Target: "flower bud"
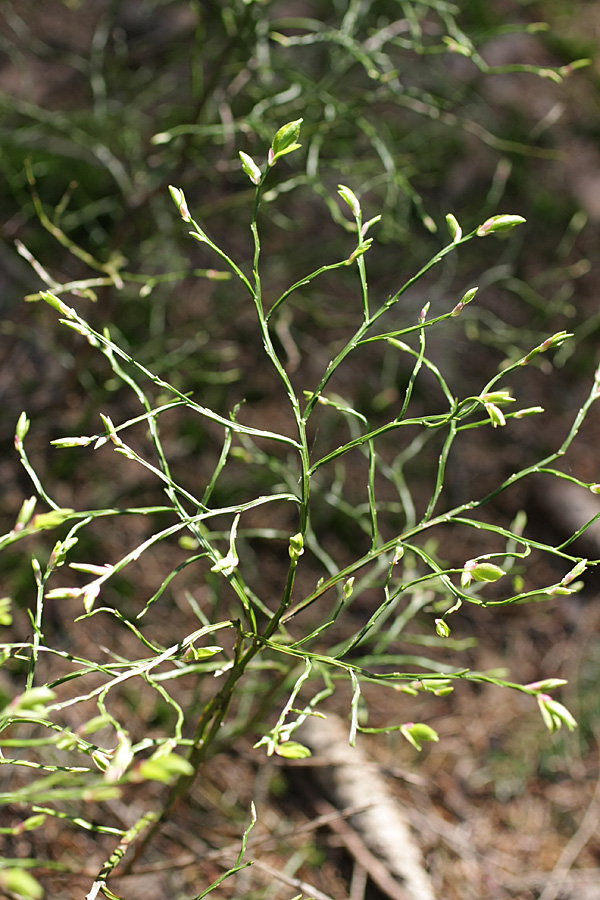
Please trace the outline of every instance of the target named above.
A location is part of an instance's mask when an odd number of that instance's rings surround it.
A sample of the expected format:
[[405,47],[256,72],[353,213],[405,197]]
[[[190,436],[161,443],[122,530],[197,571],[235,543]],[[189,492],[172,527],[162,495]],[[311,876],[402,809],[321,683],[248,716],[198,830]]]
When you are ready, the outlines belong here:
[[497,233],[510,231],[517,225],[526,221],[523,217],[516,215],[498,215],[490,218],[477,229],[477,236],[484,237],[492,233]]
[[475,296],[479,289],[478,287],[474,287],[466,292],[463,296],[459,302],[454,308],[451,313],[452,316],[456,316],[460,314],[464,308]]
[[0,626],[8,627],[12,624],[13,620],[12,615],[10,611],[11,605],[11,599],[8,597],[2,597],[0,600]]
[[567,708],[559,702],[552,699],[548,694],[540,693],[537,697],[538,703],[544,722],[550,733],[554,733],[560,729],[564,723],[570,732],[577,727],[577,722]]
[[494,583],[507,573],[500,567],[487,561],[479,561],[472,559],[464,563],[463,572],[461,578],[461,586],[466,587],[470,584],[472,580],[479,582],[485,582]]
[[501,410],[494,403],[484,403],[485,407],[493,427],[503,426],[507,423],[505,417]]
[[33,496],[23,502],[17,518],[15,526],[13,530],[16,533],[22,531],[29,523],[33,514],[37,501],[37,497]]
[[486,393],[481,395],[482,400],[486,403],[492,403],[497,404],[514,402],[515,398],[511,396],[509,390],[500,390]]
[[355,218],[359,217],[361,213],[361,209],[359,201],[353,191],[349,188],[340,184],[338,187],[338,193],[342,198],[350,207]]
[[561,580],[560,584],[565,586],[571,583],[583,573],[587,567],[588,559],[583,559],[575,565]]
[[566,679],[554,678],[549,678],[539,681],[530,683],[523,686],[524,688],[533,692],[546,692],[554,689],[557,687],[567,684]]
[[239,563],[238,557],[230,551],[226,556],[221,559],[211,567],[210,571],[218,574],[231,575]]
[[297,561],[300,556],[304,553],[303,537],[302,533],[298,533],[290,537],[288,550],[290,558]]
[[421,743],[426,741],[439,742],[439,737],[436,731],[426,724],[409,722],[401,726],[400,730],[403,735],[416,750],[422,750]]
[[449,233],[454,244],[461,240],[462,236],[462,230],[457,220],[453,214],[448,213],[445,218]]
[[573,334],[563,331],[551,336],[532,350],[520,361],[520,365],[527,365],[531,359],[540,353],[546,352],[549,349],[560,346],[569,338],[573,337]]
[[544,408],[537,406],[539,407],[534,407],[526,408],[519,410],[512,414],[512,417],[516,419],[520,419],[525,417],[534,415],[544,413]]
[[445,621],[438,617],[435,621],[436,631],[437,635],[444,638],[449,637],[450,633],[449,627]]
[[30,425],[30,421],[27,416],[24,410],[20,415],[16,426],[15,433],[15,444],[18,440],[21,444],[28,432]]
[[52,446],[59,448],[69,448],[81,446],[88,446],[93,440],[93,438],[84,436],[77,437],[66,437],[54,440],[50,442]]
[[360,243],[351,254],[347,261],[346,260],[346,265],[350,265],[359,257],[365,254],[372,244],[373,240],[372,238],[369,238],[365,241]]
[[190,222],[191,218],[184,193],[182,189],[169,185],[169,191],[174,202],[177,207],[184,222]]
[[353,576],[348,578],[343,587],[343,594],[344,600],[348,600],[351,596],[353,592],[354,583],[356,578]]
[[252,158],[247,154],[242,151],[239,151],[239,155],[243,170],[255,185],[259,184],[262,176],[261,171]]

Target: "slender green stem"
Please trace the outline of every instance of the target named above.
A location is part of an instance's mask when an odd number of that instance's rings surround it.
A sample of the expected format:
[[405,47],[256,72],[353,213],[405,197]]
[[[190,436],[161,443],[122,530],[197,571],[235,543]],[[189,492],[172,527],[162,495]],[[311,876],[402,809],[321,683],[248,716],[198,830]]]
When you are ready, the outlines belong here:
[[[475,230],[458,241],[446,246],[441,250],[394,294],[387,299],[372,316],[363,322],[350,340],[329,364],[316,389],[307,403],[303,415],[304,420],[307,420],[325,387],[339,366],[350,353],[362,342],[370,328],[397,303],[403,294],[447,255],[463,244],[475,237],[477,232]],[[379,339],[388,337],[391,335],[379,335]],[[415,331],[423,327],[422,323],[417,326]]]

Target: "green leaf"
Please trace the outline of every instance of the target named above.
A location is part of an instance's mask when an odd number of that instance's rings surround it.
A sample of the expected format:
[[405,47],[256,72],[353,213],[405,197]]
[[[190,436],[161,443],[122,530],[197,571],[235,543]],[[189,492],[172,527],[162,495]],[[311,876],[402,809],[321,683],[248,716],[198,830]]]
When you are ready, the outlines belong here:
[[137,770],[141,779],[169,783],[175,778],[181,775],[192,775],[194,770],[192,766],[187,760],[175,753],[171,753],[164,756],[155,756],[141,763]]
[[299,148],[301,146],[297,143],[303,118],[288,123],[280,128],[273,139],[269,154],[269,165],[272,166],[278,158]]
[[31,526],[34,531],[44,530],[54,528],[70,518],[76,510],[69,508],[51,510],[50,512],[36,515],[32,521]]
[[58,311],[60,313],[68,318],[72,318],[76,315],[74,310],[68,306],[51,292],[43,291],[40,294],[41,299]]
[[198,648],[191,646],[190,647],[186,655],[197,661],[209,658],[217,654],[223,650],[223,648],[215,645],[216,646],[210,646]]
[[275,753],[279,756],[288,759],[301,759],[311,757],[311,751],[305,746],[297,742],[289,741],[284,743],[280,744],[275,747]]
[[22,824],[23,831],[31,831],[36,829],[42,826],[46,820],[47,816],[44,814],[37,814],[27,818]]
[[40,900],[44,895],[44,890],[38,881],[28,872],[18,868],[7,868],[0,872],[0,886],[6,891],[24,898],[27,900]]
[[4,714],[19,715],[25,715],[29,717],[41,718],[46,715],[46,707],[51,701],[55,699],[55,692],[46,687],[35,687],[15,697],[4,712]]

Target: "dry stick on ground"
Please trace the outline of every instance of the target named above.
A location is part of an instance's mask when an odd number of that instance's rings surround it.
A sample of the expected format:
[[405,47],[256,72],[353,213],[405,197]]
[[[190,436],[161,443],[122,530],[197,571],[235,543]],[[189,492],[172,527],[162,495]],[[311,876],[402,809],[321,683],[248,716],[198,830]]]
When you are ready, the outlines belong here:
[[359,863],[355,861],[350,887],[349,900],[364,900],[368,878],[368,874],[365,868]]
[[[392,900],[413,900],[413,896],[408,893],[399,884],[390,873],[386,865],[369,850],[360,836],[345,820],[338,816],[338,818],[330,820],[329,826],[340,839],[345,848],[355,860],[355,864],[367,874],[382,892]],[[324,814],[333,810],[332,806],[322,799],[318,799],[313,802],[317,813]],[[402,852],[399,846],[398,853]]]
[[288,886],[301,891],[315,900],[333,900],[330,896],[325,894],[313,886],[299,879],[288,877],[276,869],[261,861],[255,860],[252,866],[265,872]]
[[[435,900],[432,884],[426,871],[423,858],[407,823],[381,774],[373,768],[360,748],[351,748],[348,743],[348,728],[332,713],[325,719],[307,719],[298,731],[299,739],[319,757],[330,764],[328,768],[310,770],[320,786],[338,806],[345,807],[369,800],[369,807],[350,819],[357,841],[351,841],[347,832],[343,838],[348,848],[382,890],[395,900]],[[350,827],[338,820],[336,831],[342,830]],[[382,872],[386,874],[383,880],[389,890],[381,884]],[[326,807],[322,806],[317,810],[322,813]]]

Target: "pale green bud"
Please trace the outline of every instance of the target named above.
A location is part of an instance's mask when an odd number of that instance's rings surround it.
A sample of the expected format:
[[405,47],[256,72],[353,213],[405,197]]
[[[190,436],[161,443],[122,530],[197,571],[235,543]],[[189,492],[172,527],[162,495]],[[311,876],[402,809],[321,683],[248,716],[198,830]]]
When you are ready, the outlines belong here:
[[174,202],[177,207],[184,222],[191,222],[191,217],[187,205],[186,199],[183,191],[179,188],[169,185],[169,191]]
[[462,230],[457,220],[453,214],[448,213],[445,218],[449,233],[454,244],[461,240],[462,236]]
[[456,316],[460,314],[464,308],[475,296],[479,289],[478,287],[474,287],[466,292],[459,302],[454,308],[451,313],[452,316]]
[[548,694],[542,693],[537,696],[538,703],[545,725],[552,734],[560,729],[564,723],[570,732],[577,727],[577,722],[567,708],[556,700],[553,700]]
[[30,421],[27,416],[24,410],[20,415],[16,426],[15,433],[15,444],[18,440],[21,444],[27,434],[30,426]]
[[503,426],[507,423],[505,417],[501,410],[494,403],[484,403],[485,407],[493,427]]
[[304,552],[304,545],[302,533],[298,533],[290,537],[288,551],[289,549],[289,555],[292,560],[297,560]]
[[515,226],[523,223],[526,221],[523,217],[516,215],[498,215],[490,218],[477,229],[477,236],[484,237],[492,233],[503,233],[512,230]]
[[351,209],[355,218],[359,217],[361,213],[361,208],[358,199],[352,190],[345,186],[340,184],[338,187],[338,193]]
[[443,619],[437,618],[435,622],[436,631],[437,635],[444,638],[449,637],[450,633],[450,629],[446,622]]
[[242,151],[239,151],[239,155],[243,170],[254,184],[259,185],[262,175],[261,171],[252,158],[246,153]]
[[409,722],[401,726],[400,730],[403,735],[416,750],[420,751],[422,742],[439,742],[439,737],[436,731],[426,724]]

